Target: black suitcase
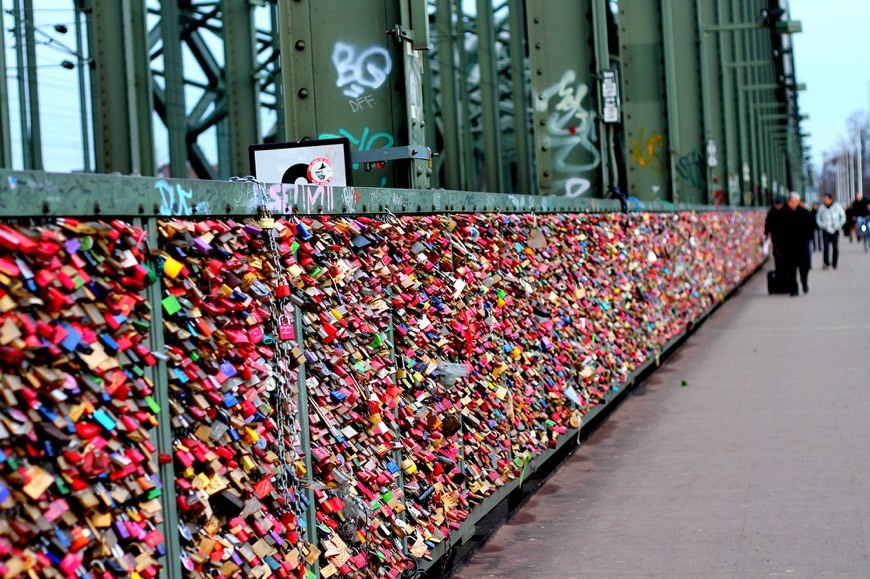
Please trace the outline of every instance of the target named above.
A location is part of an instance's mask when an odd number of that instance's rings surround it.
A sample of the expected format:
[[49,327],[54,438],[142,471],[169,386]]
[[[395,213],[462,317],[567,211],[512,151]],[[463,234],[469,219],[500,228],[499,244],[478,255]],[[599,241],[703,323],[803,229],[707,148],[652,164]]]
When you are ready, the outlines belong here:
[[786,287],[785,278],[777,275],[775,271],[767,271],[767,283],[769,295],[780,294],[786,294],[791,292],[791,288]]

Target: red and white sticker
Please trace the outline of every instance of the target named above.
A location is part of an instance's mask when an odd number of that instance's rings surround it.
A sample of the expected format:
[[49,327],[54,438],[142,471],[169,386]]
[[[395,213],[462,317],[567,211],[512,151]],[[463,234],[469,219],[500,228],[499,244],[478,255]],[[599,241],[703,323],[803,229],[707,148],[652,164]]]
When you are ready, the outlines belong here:
[[315,158],[308,166],[307,176],[310,182],[319,185],[324,185],[330,183],[334,176],[335,171],[330,160],[325,158]]

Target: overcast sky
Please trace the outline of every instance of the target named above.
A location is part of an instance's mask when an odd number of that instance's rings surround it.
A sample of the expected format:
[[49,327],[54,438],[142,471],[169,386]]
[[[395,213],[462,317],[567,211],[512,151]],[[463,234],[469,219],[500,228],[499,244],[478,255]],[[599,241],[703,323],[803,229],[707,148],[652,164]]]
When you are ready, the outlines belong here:
[[846,119],[856,111],[867,111],[870,95],[870,67],[867,62],[870,51],[870,0],[790,0],[791,17],[802,21],[803,32],[794,36],[796,69],[798,81],[808,84],[808,89],[800,94],[800,106],[804,114],[809,114],[811,118],[802,125],[811,135],[809,139],[816,167],[820,164],[824,153],[830,153],[837,149],[841,140],[846,136]]

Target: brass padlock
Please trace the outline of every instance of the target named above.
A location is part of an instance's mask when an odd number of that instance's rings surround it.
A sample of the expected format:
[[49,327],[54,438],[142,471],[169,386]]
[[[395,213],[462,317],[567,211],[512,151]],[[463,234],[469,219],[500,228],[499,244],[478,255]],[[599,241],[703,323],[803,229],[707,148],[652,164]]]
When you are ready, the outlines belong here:
[[275,229],[275,219],[272,217],[262,216],[259,221],[259,225],[261,229]]

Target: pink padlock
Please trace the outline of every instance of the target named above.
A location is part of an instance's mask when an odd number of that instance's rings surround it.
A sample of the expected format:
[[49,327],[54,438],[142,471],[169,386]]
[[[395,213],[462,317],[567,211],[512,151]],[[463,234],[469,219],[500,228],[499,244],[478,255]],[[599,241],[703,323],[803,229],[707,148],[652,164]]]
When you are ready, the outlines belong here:
[[295,340],[295,330],[292,323],[288,322],[287,316],[281,315],[278,320],[278,333],[279,337],[282,341],[286,341]]

